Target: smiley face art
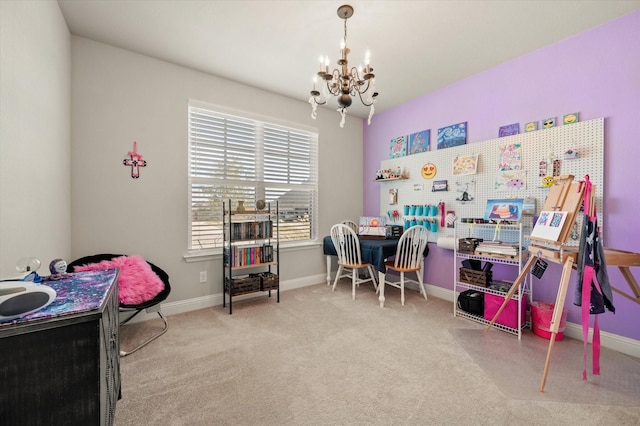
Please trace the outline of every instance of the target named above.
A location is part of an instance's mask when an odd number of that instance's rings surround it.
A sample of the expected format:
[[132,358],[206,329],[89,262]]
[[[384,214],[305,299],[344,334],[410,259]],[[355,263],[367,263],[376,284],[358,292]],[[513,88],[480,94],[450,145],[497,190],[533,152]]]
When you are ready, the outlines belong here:
[[427,163],[422,167],[421,171],[422,177],[425,179],[432,179],[436,176],[437,170],[435,164],[431,163]]

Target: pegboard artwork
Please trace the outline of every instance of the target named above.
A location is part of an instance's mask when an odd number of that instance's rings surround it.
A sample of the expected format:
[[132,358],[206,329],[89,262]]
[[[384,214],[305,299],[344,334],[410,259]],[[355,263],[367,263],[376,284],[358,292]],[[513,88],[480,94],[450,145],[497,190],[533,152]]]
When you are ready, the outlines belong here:
[[[524,133],[391,159],[382,160],[380,169],[395,169],[399,167],[408,172],[409,179],[380,183],[380,212],[383,216],[388,209],[388,192],[390,188],[397,189],[397,203],[399,207],[406,205],[437,205],[444,203],[444,211],[450,212],[459,220],[466,218],[483,218],[488,199],[528,198],[536,201],[536,215],[540,212],[550,188],[545,180],[547,176],[573,175],[575,181],[581,181],[587,173],[595,188],[596,204],[599,223],[602,224],[603,207],[604,151],[604,117],[567,125],[562,125]],[[429,162],[437,168],[437,180],[448,182],[448,191],[432,191],[430,185],[425,190],[422,168]],[[519,166],[511,168],[508,181],[503,174],[505,148],[518,146]],[[454,167],[459,158],[477,157],[476,174],[461,176]],[[453,229],[445,226],[430,234],[429,241],[434,242],[440,236],[453,236]],[[522,222],[525,228],[525,234],[530,233],[533,216],[523,216]],[[403,217],[403,223],[406,219],[426,222],[428,217]],[[565,154],[569,151],[576,151],[580,154],[570,159]],[[578,245],[578,239],[572,236],[568,243]],[[496,183],[500,183],[501,188],[497,192]]]

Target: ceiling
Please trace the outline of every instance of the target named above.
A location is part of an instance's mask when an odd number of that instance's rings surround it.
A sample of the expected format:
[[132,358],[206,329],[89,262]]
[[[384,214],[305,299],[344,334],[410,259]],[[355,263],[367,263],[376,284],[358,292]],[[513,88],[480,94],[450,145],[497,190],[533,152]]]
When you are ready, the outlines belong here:
[[[72,34],[84,37],[208,73],[302,101],[307,101],[320,55],[330,55],[334,68],[343,34],[343,22],[335,12],[346,0],[302,1],[121,0],[57,0]],[[348,21],[348,45],[351,49],[350,66],[362,65],[366,50],[371,51],[371,65],[375,68],[377,90],[380,94],[375,104],[376,112],[381,112],[522,55],[589,29],[640,8],[640,0],[615,1],[565,0],[521,1],[472,1],[367,1],[348,1],[356,11]],[[355,100],[348,114],[365,118],[369,111]],[[335,109],[335,100],[331,100],[330,107]]]

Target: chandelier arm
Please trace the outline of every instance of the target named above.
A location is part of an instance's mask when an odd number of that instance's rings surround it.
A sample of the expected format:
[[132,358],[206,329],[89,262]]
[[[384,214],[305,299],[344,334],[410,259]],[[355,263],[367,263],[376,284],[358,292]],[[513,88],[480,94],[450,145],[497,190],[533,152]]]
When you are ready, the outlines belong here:
[[333,77],[330,79],[325,79],[326,86],[328,91],[331,95],[335,96],[339,95],[340,91],[340,86],[338,82],[339,82],[341,77],[338,69],[333,69],[332,73],[330,75]]
[[369,103],[366,102],[365,99],[364,100],[362,96],[366,91],[365,89],[365,92],[361,92],[357,91],[357,94],[360,99],[360,100],[364,106],[368,106],[366,107],[373,105],[375,102],[375,98],[373,98],[373,101]]
[[350,73],[353,78],[358,81],[364,81],[363,77],[362,79],[359,72],[357,68],[355,66],[351,68]]

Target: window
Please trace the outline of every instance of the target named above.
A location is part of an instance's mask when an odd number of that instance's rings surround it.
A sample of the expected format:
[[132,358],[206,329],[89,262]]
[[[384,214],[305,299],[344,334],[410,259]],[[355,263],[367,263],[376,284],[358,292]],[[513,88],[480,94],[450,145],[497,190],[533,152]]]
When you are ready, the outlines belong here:
[[241,116],[236,112],[232,115],[216,107],[195,105],[192,101],[189,106],[189,250],[196,251],[222,247],[222,204],[231,199],[233,209],[241,199],[249,210],[260,198],[268,203],[278,201],[280,219],[279,226],[280,243],[309,241],[316,238],[318,188],[317,177],[317,152],[318,134],[307,129],[260,119],[246,115]]

